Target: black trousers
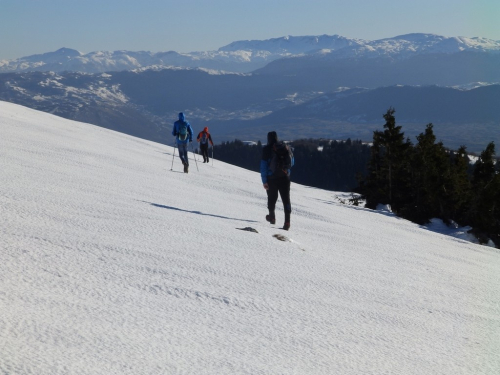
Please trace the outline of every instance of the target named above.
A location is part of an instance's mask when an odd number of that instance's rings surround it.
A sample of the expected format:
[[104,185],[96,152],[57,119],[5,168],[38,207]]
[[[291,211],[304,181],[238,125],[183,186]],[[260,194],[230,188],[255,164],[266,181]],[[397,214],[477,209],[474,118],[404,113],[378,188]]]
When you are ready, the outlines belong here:
[[268,204],[269,214],[274,217],[275,213],[275,208],[278,197],[278,193],[281,198],[283,204],[285,215],[285,222],[290,222],[291,207],[290,196],[290,180],[288,176],[272,179],[268,179],[268,183],[269,189],[267,190],[268,200]]
[[204,144],[200,144],[200,149],[202,153],[204,161],[208,162],[209,160],[208,147],[208,143]]

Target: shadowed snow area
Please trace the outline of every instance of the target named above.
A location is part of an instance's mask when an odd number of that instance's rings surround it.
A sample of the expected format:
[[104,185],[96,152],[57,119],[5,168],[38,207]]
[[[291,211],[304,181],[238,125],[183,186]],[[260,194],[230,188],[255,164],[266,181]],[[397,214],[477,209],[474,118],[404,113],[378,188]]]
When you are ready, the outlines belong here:
[[[290,231],[282,231],[283,213],[280,201],[275,227],[265,221],[266,201],[259,174],[216,161],[207,165],[191,159],[190,174],[184,174],[177,156],[172,164],[173,148],[82,123],[71,121],[0,101],[0,374],[9,374],[339,374],[500,374],[500,251],[434,232],[391,215],[336,203],[335,193],[293,184],[291,192],[293,210]],[[193,123],[195,132],[202,128]]]

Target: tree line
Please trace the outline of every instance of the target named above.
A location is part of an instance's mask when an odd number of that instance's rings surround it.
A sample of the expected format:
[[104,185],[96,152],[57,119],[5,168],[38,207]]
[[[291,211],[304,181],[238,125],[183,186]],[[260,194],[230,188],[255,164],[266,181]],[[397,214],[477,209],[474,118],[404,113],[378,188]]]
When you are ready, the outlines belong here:
[[[358,140],[336,141],[316,139],[303,139],[288,142],[293,149],[295,162],[291,176],[294,182],[305,185],[328,190],[352,192],[358,185],[358,179],[367,174],[367,168],[370,155],[370,146],[365,144]],[[239,140],[233,140],[214,146],[214,156],[219,160],[250,170],[259,172],[262,153],[262,145],[260,141],[255,145],[248,145]]]
[[[290,142],[295,158],[295,164],[292,170],[292,181],[305,185],[334,191],[355,192],[360,194],[361,199],[365,199],[367,208],[374,209],[380,204],[389,205],[395,214],[416,223],[425,224],[433,218],[439,218],[449,225],[453,223],[474,228],[470,231],[484,244],[491,240],[500,248],[500,163],[496,163],[494,142],[489,143],[473,164],[464,145],[455,151],[445,148],[442,142],[437,142],[432,123],[428,124],[423,132],[417,136],[415,144],[405,137],[401,126],[396,126],[395,109],[391,108],[383,115],[385,121],[384,130],[374,132],[372,145],[365,144],[358,140],[336,141],[320,139],[303,139]],[[254,171],[259,172],[262,144],[248,145],[238,140],[214,146],[215,158]]]
[[395,110],[391,107],[384,116],[384,130],[374,132],[367,175],[361,179],[357,192],[361,193],[366,200],[366,207],[373,209],[379,204],[389,204],[394,213],[413,222],[423,224],[434,218],[442,219],[447,224],[454,222],[461,226],[470,226],[481,243],[485,243],[490,239],[500,248],[500,183],[499,164],[495,162],[495,146],[493,142],[489,143],[474,163],[471,163],[465,146],[461,146],[457,151],[451,151],[445,148],[442,142],[436,142],[432,123],[428,124],[423,132],[418,136],[415,144],[405,137],[400,125],[396,127]]

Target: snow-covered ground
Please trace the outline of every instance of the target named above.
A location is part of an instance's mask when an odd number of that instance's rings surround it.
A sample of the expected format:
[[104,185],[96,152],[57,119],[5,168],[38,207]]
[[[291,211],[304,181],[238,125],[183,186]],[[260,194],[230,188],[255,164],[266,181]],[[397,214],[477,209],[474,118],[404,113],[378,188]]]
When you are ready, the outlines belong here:
[[[290,232],[281,230],[283,210],[278,211],[278,226],[265,222],[266,201],[259,175],[215,160],[214,165],[191,161],[190,174],[183,174],[177,157],[171,166],[173,148],[81,123],[75,122],[0,101],[0,374],[309,374],[500,374],[500,251],[427,230],[383,211],[377,212],[338,203],[333,192],[292,184],[293,213]],[[252,226],[258,233],[239,229]],[[284,242],[273,236],[286,236]]]

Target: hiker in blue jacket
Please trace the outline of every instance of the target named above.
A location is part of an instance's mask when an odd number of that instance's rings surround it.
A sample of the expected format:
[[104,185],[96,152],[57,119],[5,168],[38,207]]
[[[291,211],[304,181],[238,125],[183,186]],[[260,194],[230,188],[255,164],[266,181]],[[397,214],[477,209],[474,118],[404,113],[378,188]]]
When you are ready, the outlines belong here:
[[268,207],[269,213],[265,219],[272,224],[276,223],[275,210],[276,203],[279,194],[283,203],[285,218],[283,229],[289,230],[290,226],[291,207],[290,194],[290,178],[291,168],[294,164],[294,159],[291,147],[279,141],[276,131],[268,132],[267,139],[267,145],[263,147],[260,165],[261,178],[263,186],[267,193],[268,199]]
[[179,152],[179,156],[184,166],[184,172],[188,173],[189,164],[188,157],[188,150],[187,148],[189,143],[192,142],[193,131],[189,122],[185,121],[184,113],[180,112],[178,116],[180,120],[175,121],[172,133],[172,135],[176,137],[176,141]]

